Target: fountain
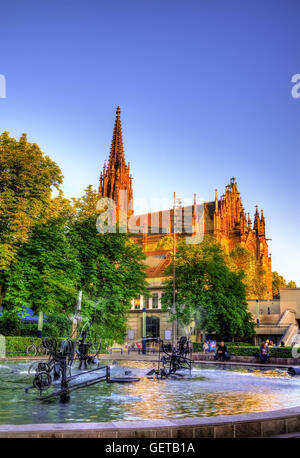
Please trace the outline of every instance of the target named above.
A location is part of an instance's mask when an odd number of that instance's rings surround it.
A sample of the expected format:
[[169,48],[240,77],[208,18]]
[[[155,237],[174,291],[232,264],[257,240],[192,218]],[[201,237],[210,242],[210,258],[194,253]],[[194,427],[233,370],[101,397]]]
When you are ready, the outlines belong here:
[[[41,401],[53,397],[58,396],[61,402],[67,402],[70,398],[70,393],[75,390],[97,384],[104,381],[107,383],[113,383],[136,382],[140,379],[132,377],[112,378],[110,374],[110,365],[100,366],[97,357],[101,347],[101,342],[97,349],[96,353],[92,356],[89,350],[92,346],[92,342],[86,339],[93,322],[92,319],[87,329],[83,329],[77,342],[71,339],[62,340],[59,350],[56,339],[52,338],[43,338],[43,346],[49,354],[49,358],[47,362],[43,361],[38,362],[36,367],[32,385],[25,388],[25,393],[34,388],[39,390]],[[42,393],[53,386],[53,382],[60,380],[60,389],[55,391],[50,394],[42,396]],[[78,368],[80,372],[78,374],[72,375],[71,369],[75,358],[76,354],[80,362]],[[96,374],[94,378],[75,383],[73,382],[84,374]],[[96,368],[87,370],[90,364],[97,365]],[[105,369],[105,374],[97,375],[96,372]],[[33,369],[31,365],[29,372]]]
[[44,344],[50,352],[49,360],[20,362],[0,362],[0,425],[37,425],[50,424],[69,425],[73,428],[80,423],[96,423],[100,431],[102,422],[108,422],[112,425],[124,420],[133,420],[145,425],[151,420],[166,422],[188,421],[201,424],[201,417],[212,417],[212,422],[226,419],[248,416],[259,412],[261,416],[277,409],[296,409],[300,404],[300,381],[299,374],[280,369],[232,366],[228,364],[221,366],[192,364],[192,359],[187,339],[182,337],[179,341],[178,346],[174,348],[160,340],[156,368],[151,362],[139,361],[120,361],[116,364],[112,364],[113,359],[100,360],[98,356],[99,338],[96,345],[90,340],[89,333],[82,332],[77,340],[64,340],[60,346],[52,339],[44,339]]
[[[82,330],[78,342],[70,339],[62,341],[59,350],[56,339],[52,338],[43,338],[43,347],[47,350],[49,357],[47,362],[43,361],[37,362],[33,381],[32,385],[25,388],[25,393],[34,388],[39,390],[41,401],[53,397],[58,396],[61,402],[69,401],[71,392],[80,388],[84,388],[101,382],[112,383],[130,383],[139,381],[140,379],[136,377],[111,377],[110,369],[109,365],[100,366],[97,358],[101,345],[97,350],[95,355],[91,355],[89,350],[93,344],[86,337],[93,323],[92,319],[87,329]],[[154,376],[161,379],[174,376],[178,370],[187,369],[191,372],[192,364],[192,360],[186,356],[191,355],[189,342],[184,335],[179,340],[177,348],[164,344],[162,340],[158,339],[160,345],[159,348],[158,369],[153,369],[145,375],[149,377]],[[53,382],[60,380],[60,389],[55,391],[50,394],[42,396],[42,393],[53,386]],[[79,364],[78,368],[80,372],[76,375],[72,375],[71,370],[76,354],[79,360]],[[73,382],[84,374],[96,374],[94,378],[74,383]],[[98,365],[96,368],[87,370],[90,364]],[[95,373],[105,369],[105,374],[98,375]],[[160,357],[161,351],[165,356]],[[29,372],[33,369],[31,365]],[[129,375],[128,370],[125,374]]]

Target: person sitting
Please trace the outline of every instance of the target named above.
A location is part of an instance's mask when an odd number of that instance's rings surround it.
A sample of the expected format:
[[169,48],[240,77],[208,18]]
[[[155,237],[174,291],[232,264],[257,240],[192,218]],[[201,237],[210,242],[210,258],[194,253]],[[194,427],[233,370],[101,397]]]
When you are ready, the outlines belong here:
[[225,341],[221,341],[221,342],[215,354],[214,360],[227,361],[230,357],[227,348],[227,347],[224,342]]
[[265,364],[268,360],[269,356],[269,352],[268,347],[266,344],[267,343],[262,343],[260,347],[260,350],[258,355],[262,363]]
[[285,346],[285,342],[283,341],[281,341],[280,344],[281,347],[284,347]]

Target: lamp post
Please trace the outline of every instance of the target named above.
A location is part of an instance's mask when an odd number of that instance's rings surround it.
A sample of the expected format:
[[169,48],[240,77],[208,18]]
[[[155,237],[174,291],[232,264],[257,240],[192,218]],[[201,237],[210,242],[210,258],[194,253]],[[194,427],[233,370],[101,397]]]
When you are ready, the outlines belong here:
[[146,309],[147,308],[143,307],[142,314],[142,354],[146,354]]
[[82,295],[82,290],[79,290],[78,292],[78,296],[77,303],[75,309],[74,315],[70,317],[70,318],[72,325],[72,338],[76,338],[78,329],[78,325],[81,320],[82,319],[80,315],[81,311]]
[[[176,193],[174,192],[173,214],[173,280],[172,291],[173,295],[172,308],[172,313],[174,317],[176,314],[176,235],[175,231],[176,223]],[[175,318],[172,322],[172,347],[176,346],[177,340],[177,319]],[[177,203],[181,203],[181,199],[177,199]]]
[[43,323],[43,312],[41,311],[39,312],[38,325],[38,337],[42,337]]

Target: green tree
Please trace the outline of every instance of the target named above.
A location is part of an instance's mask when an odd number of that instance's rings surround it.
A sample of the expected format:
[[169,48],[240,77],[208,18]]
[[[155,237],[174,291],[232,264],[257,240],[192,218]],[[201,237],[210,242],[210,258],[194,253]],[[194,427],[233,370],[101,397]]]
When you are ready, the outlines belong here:
[[239,244],[232,249],[229,255],[228,264],[231,269],[235,271],[244,271],[244,276],[243,281],[246,287],[246,294],[248,298],[254,297],[257,298],[263,298],[267,290],[267,286],[265,282],[265,270],[256,259],[255,257],[247,248],[243,247]]
[[97,193],[90,185],[81,199],[73,199],[76,210],[76,214],[68,235],[70,239],[72,246],[76,247],[80,267],[79,286],[83,293],[82,313],[91,316],[95,314],[98,327],[102,336],[113,341],[123,341],[125,333],[128,312],[131,306],[131,300],[141,294],[147,294],[145,267],[144,262],[145,256],[140,246],[136,244],[127,233],[108,233],[100,234],[96,228],[96,222],[99,212],[96,211]]
[[[199,328],[208,332],[216,332],[219,337],[228,338],[237,336],[242,337],[248,337],[254,334],[254,323],[251,315],[247,309],[246,293],[243,281],[243,273],[231,271],[226,263],[226,256],[220,244],[209,238],[204,238],[202,243],[195,245],[187,245],[183,242],[179,243],[176,258],[176,318],[185,325],[195,318]],[[164,293],[162,299],[163,309],[171,311],[172,307],[172,279],[168,278],[164,285]],[[166,271],[166,275],[171,275],[172,267],[171,264]]]
[[58,189],[62,179],[62,175],[58,165],[42,152],[36,143],[29,143],[25,133],[17,140],[9,136],[8,132],[3,132],[0,136],[0,305],[5,293],[4,272],[15,259],[21,245],[27,241],[35,224],[43,220],[45,212],[49,206],[51,199],[51,190],[53,186]]
[[279,275],[277,271],[273,271],[275,272],[272,272],[272,282],[273,298],[275,299],[279,299],[280,297],[280,290],[281,288],[285,288],[287,285],[287,283],[283,276]]
[[11,264],[10,269],[5,272],[5,280],[6,290],[3,302],[4,307],[8,310],[21,311],[24,305],[35,311],[42,311],[46,313],[69,311],[73,309],[77,295],[77,285],[79,278],[79,264],[76,250],[71,246],[66,234],[64,218],[52,218],[45,222],[35,225],[27,242],[23,244],[19,250],[17,258]]
[[287,287],[288,288],[297,288],[296,282],[292,280],[288,282]]

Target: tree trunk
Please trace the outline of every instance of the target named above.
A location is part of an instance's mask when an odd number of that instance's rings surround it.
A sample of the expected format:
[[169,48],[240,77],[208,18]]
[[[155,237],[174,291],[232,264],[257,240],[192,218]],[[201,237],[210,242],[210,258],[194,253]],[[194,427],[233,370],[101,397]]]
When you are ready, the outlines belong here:
[[196,332],[196,342],[201,342],[201,329],[197,329]]

